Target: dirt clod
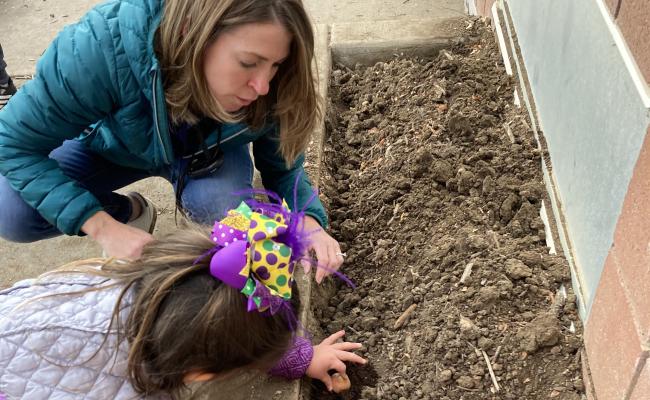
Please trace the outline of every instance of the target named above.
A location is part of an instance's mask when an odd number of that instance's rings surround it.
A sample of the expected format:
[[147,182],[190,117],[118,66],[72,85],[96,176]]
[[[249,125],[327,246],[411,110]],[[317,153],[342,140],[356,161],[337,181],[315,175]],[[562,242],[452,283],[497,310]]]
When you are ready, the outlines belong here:
[[[540,348],[553,346],[559,342],[561,334],[559,322],[555,316],[550,314],[545,314],[539,316],[518,331],[517,336],[520,341],[521,349],[529,353],[534,353]],[[556,348],[555,353],[561,352],[561,348]]]
[[526,278],[532,276],[532,270],[522,262],[516,259],[508,259],[505,264],[506,270],[507,275],[511,278],[516,280]]

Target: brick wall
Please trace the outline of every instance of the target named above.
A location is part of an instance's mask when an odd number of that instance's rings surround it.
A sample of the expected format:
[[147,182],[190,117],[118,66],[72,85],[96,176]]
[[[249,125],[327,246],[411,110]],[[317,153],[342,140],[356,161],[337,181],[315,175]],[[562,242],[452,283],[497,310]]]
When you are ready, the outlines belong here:
[[650,396],[650,366],[648,360],[650,345],[650,251],[650,175],[650,130],[649,126],[628,190],[616,228],[615,235],[596,294],[591,313],[585,327],[585,343],[592,381],[598,400],[617,400],[622,399],[647,400]]
[[613,19],[619,28],[646,82],[650,82],[650,2],[647,0],[605,0]]
[[[616,228],[614,238],[596,294],[591,313],[585,327],[585,343],[592,383],[598,400],[646,400],[650,398],[650,297],[650,166],[650,130],[649,126],[628,190]],[[618,27],[646,85],[650,80],[650,2],[646,0],[605,0],[612,19]]]

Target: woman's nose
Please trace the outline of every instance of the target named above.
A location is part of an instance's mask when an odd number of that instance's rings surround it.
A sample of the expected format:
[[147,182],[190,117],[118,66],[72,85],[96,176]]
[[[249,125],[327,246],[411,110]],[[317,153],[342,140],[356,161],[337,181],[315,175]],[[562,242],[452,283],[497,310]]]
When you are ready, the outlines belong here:
[[266,95],[269,91],[270,81],[272,79],[272,75],[269,74],[268,71],[261,71],[253,76],[249,82],[249,86],[253,88],[258,96],[262,96]]

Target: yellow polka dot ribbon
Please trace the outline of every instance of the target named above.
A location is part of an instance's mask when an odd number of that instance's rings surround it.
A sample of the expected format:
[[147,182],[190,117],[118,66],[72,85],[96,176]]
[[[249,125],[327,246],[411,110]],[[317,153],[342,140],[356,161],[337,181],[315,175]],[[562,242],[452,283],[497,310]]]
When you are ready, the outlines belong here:
[[292,248],[281,240],[289,235],[287,222],[285,216],[292,215],[285,201],[282,205],[282,212],[277,212],[272,215],[267,215],[268,213],[252,211],[246,203],[242,202],[236,209],[230,210],[225,218],[215,223],[211,236],[218,248],[211,259],[210,272],[225,283],[242,290],[249,299],[248,307],[250,311],[256,309],[260,311],[269,310],[273,313],[283,300],[290,300],[292,291],[294,264],[291,260]]

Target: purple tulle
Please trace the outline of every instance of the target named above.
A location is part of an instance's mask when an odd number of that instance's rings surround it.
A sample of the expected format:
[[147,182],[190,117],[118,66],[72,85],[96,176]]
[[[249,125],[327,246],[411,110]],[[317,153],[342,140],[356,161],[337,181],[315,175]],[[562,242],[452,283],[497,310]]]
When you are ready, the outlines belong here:
[[[268,312],[272,315],[276,314],[286,302],[282,297],[272,294],[268,288],[262,283],[256,280],[255,281],[256,285],[253,292],[248,299],[248,312],[260,309],[264,309],[268,308]],[[258,306],[254,300],[254,298],[258,298],[260,302]]]
[[192,265],[196,265],[197,264],[206,258],[211,256],[215,253],[220,249],[223,247],[217,245],[217,246],[214,247],[205,252],[195,260],[192,264]]
[[318,268],[322,269],[331,274],[336,276],[343,281],[350,287],[355,290],[356,286],[345,274],[344,274],[337,270],[333,269],[332,269],[314,261],[313,259],[309,258],[304,258],[305,261],[310,262],[313,266],[315,263],[315,267]]
[[[235,192],[234,195],[252,197],[244,201],[253,211],[275,219],[278,214],[282,215],[286,226],[286,230],[278,229],[274,241],[287,245],[291,250],[288,266],[288,270],[291,274],[298,262],[306,260],[316,267],[324,270],[331,274],[335,275],[351,287],[356,288],[350,279],[340,272],[320,264],[309,256],[309,250],[311,243],[310,236],[319,230],[309,232],[305,231],[305,211],[308,206],[317,196],[318,192],[313,190],[307,202],[300,209],[297,204],[298,184],[302,175],[298,173],[294,182],[293,195],[293,207],[291,211],[284,206],[282,198],[272,191],[261,189],[251,189]],[[256,284],[252,294],[248,289],[247,294],[248,298],[247,307],[248,311],[263,310],[266,315],[273,315],[279,312],[284,314],[292,330],[296,331],[301,325],[297,318],[289,300],[271,292],[266,286],[251,275]],[[227,243],[222,244],[218,243],[214,249],[202,256],[197,262],[205,257],[222,249]],[[267,196],[272,202],[262,202],[254,199],[255,195]],[[216,242],[220,242],[218,236]]]
[[246,200],[246,203],[254,210],[262,213],[270,217],[272,217],[279,213],[282,214],[288,226],[287,230],[283,233],[277,236],[276,240],[289,246],[292,250],[291,259],[291,263],[295,263],[301,260],[305,260],[318,268],[322,269],[331,274],[336,276],[352,288],[356,288],[353,282],[346,276],[340,272],[322,265],[308,255],[308,249],[311,243],[309,236],[319,230],[306,232],[304,226],[305,209],[316,197],[318,192],[314,189],[309,199],[299,211],[297,205],[297,186],[302,173],[299,173],[295,179],[293,191],[294,198],[293,211],[289,211],[282,206],[282,199],[275,193],[271,191],[263,189],[249,189],[235,193],[236,195],[253,194],[266,196],[276,203],[261,202],[254,199]]
[[[290,261],[292,263],[304,258],[310,245],[310,241],[309,236],[312,232],[305,232],[304,227],[304,211],[290,211],[283,207],[281,198],[276,194],[270,191],[261,189],[252,189],[235,193],[239,195],[246,193],[253,194],[266,195],[278,203],[273,203],[261,202],[254,199],[245,200],[252,210],[259,212],[269,217],[273,217],[277,214],[281,214],[287,225],[287,229],[276,237],[275,240],[288,246],[292,249]],[[314,197],[309,199],[311,203]]]

